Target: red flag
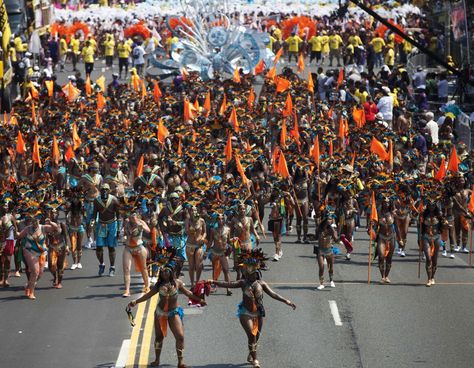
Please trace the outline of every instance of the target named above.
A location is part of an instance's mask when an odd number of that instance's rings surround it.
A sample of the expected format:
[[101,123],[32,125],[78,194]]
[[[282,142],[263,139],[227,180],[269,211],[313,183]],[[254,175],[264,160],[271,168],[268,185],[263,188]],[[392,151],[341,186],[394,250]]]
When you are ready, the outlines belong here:
[[231,134],[229,134],[227,140],[227,142],[225,148],[225,158],[226,164],[232,160],[232,138]]
[[26,151],[26,146],[24,140],[22,136],[21,131],[18,131],[16,146],[16,152],[19,154],[24,154]]
[[39,150],[38,140],[37,136],[35,136],[33,149],[32,156],[32,161],[36,163],[41,169],[42,167],[42,165]]
[[169,135],[169,131],[168,130],[164,125],[162,121],[163,120],[160,120],[157,131],[157,137],[158,141],[162,144],[164,144],[165,140]]
[[153,92],[153,96],[156,103],[159,104],[160,102],[161,96],[162,98],[162,93],[157,82],[154,82]]
[[91,83],[89,75],[87,75],[86,80],[85,87],[86,95],[89,96],[92,94],[92,90]]
[[386,151],[384,145],[374,137],[373,136],[370,146],[370,152],[376,154],[381,160],[386,161],[389,159],[389,155]]
[[342,67],[339,71],[337,82],[336,91],[340,85],[341,85],[344,80],[344,70]]
[[265,64],[263,60],[264,59],[260,59],[256,66],[255,65],[254,74],[257,75],[262,74],[265,69]]
[[60,153],[59,148],[56,137],[57,136],[53,136],[52,149],[52,162],[57,165],[59,164],[60,157]]
[[435,175],[435,179],[439,181],[443,181],[444,177],[445,178],[447,170],[446,165],[445,158],[443,157],[438,171]]
[[300,53],[297,64],[297,68],[298,72],[303,72],[305,69],[304,58],[303,53]]
[[275,64],[278,62],[282,55],[284,50],[283,47],[281,47],[278,52],[277,52],[273,61],[274,65]]
[[308,76],[308,82],[307,87],[308,91],[314,94],[314,84],[312,76],[311,71],[309,71]]
[[102,93],[100,91],[97,95],[97,108],[98,110],[102,110],[105,106],[105,99]]
[[447,170],[453,173],[457,173],[458,171],[458,167],[460,163],[460,161],[457,155],[456,149],[454,145],[453,146],[451,152],[451,153],[448,164]]
[[290,93],[288,93],[287,98],[285,102],[285,106],[283,111],[282,112],[283,116],[285,117],[292,116],[293,112],[293,106],[292,99]]
[[254,90],[251,86],[250,92],[248,98],[248,106],[251,110],[253,108],[255,100],[255,95]]
[[73,158],[75,157],[74,151],[72,145],[69,145],[67,149],[65,154],[65,158],[66,162],[68,162]]
[[287,79],[279,77],[275,77],[276,91],[278,93],[280,93],[286,91],[290,86],[290,81],[287,80]]
[[241,79],[240,75],[239,68],[237,68],[234,70],[233,77],[233,81],[237,83],[241,83]]
[[278,164],[277,173],[283,177],[283,178],[287,178],[290,176],[286,161],[283,152],[281,152],[279,157]]
[[144,167],[144,155],[142,154],[140,158],[139,163],[138,162],[136,173],[136,177],[138,177],[142,176]]
[[237,133],[240,131],[239,127],[239,123],[238,121],[235,107],[233,107],[229,118],[229,123],[232,123],[233,128],[236,133]]
[[219,115],[224,115],[227,108],[227,100],[225,92],[224,95],[221,105],[221,106],[219,110]]

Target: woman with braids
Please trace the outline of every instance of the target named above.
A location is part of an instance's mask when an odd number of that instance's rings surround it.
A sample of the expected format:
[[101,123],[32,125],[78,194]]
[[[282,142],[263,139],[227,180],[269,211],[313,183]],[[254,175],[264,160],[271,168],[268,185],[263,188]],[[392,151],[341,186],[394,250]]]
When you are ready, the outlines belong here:
[[186,368],[184,361],[184,333],[182,320],[184,315],[183,310],[178,303],[178,290],[189,298],[200,303],[202,305],[206,304],[204,300],[195,296],[192,292],[185,288],[183,282],[175,277],[175,270],[176,263],[173,259],[173,254],[169,262],[160,269],[158,280],[148,293],[137,299],[129,303],[130,308],[135,306],[139,303],[144,302],[159,293],[159,299],[155,313],[155,360],[149,366],[160,366],[160,358],[164,337],[166,337],[168,324],[176,340],[176,349],[178,360],[178,368]]
[[309,208],[310,188],[310,184],[308,176],[306,170],[302,167],[297,166],[294,172],[293,178],[294,186],[296,197],[297,204],[296,215],[296,222],[297,238],[296,243],[301,243],[301,231],[303,228],[303,243],[309,244],[308,233],[308,222]]
[[378,222],[374,224],[376,235],[376,252],[378,259],[378,264],[382,279],[381,280],[382,284],[391,283],[390,279],[388,278],[391,268],[393,252],[394,252],[395,244],[394,218],[393,213],[394,209],[388,193],[384,193],[378,218]]
[[82,269],[81,259],[82,255],[82,245],[85,232],[85,228],[83,222],[84,218],[83,217],[84,211],[82,199],[79,192],[76,188],[70,188],[70,196],[71,200],[67,209],[67,217],[68,233],[69,233],[73,263],[71,266],[71,270]]
[[214,280],[208,280],[209,283],[214,284],[220,287],[233,288],[242,288],[243,296],[242,302],[238,306],[237,315],[248,339],[248,346],[249,352],[247,361],[255,367],[260,367],[260,363],[257,359],[257,344],[262,331],[263,323],[263,317],[265,317],[265,310],[263,304],[263,298],[264,292],[274,299],[282,302],[296,309],[296,305],[292,302],[275,293],[261,277],[261,273],[259,270],[263,264],[264,260],[263,252],[260,248],[255,250],[242,252],[241,257],[241,265],[243,272],[243,278],[234,282],[221,282]]
[[333,280],[334,266],[335,257],[332,248],[332,244],[331,239],[334,243],[338,241],[337,232],[337,226],[335,222],[335,215],[326,209],[323,213],[322,218],[317,230],[318,238],[318,246],[316,249],[317,260],[319,269],[319,278],[320,284],[316,289],[321,290],[325,288],[324,281],[324,260],[326,259],[327,263],[330,283],[330,287],[334,288],[335,284]]
[[441,209],[437,203],[439,199],[435,194],[427,192],[425,194],[426,208],[422,214],[421,223],[421,239],[423,252],[426,260],[426,270],[428,279],[426,285],[428,287],[435,284],[434,274],[436,273],[438,256],[442,232],[449,226],[447,221],[442,216]]

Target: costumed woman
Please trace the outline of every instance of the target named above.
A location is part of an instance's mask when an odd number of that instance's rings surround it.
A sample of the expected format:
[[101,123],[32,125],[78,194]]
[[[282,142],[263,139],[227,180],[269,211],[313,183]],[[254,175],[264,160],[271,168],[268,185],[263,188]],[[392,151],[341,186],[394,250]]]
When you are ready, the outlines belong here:
[[405,249],[406,245],[409,226],[411,219],[411,214],[416,212],[416,208],[414,207],[413,200],[409,193],[407,188],[403,187],[398,187],[397,194],[398,198],[394,203],[394,214],[393,212],[396,228],[396,234],[397,240],[399,247],[398,255],[402,257],[406,257]]
[[70,252],[68,231],[65,223],[59,221],[59,215],[57,209],[54,208],[49,211],[49,216],[59,227],[47,235],[48,242],[48,267],[53,277],[53,287],[57,289],[61,289],[64,270],[67,266],[67,256]]
[[310,183],[307,172],[304,167],[299,167],[297,166],[294,173],[293,178],[297,204],[296,215],[296,222],[297,238],[296,243],[301,243],[301,234],[303,229],[303,243],[309,244],[308,233],[308,221],[309,209],[310,187]]
[[29,208],[31,212],[27,220],[27,226],[17,235],[17,239],[20,240],[25,239],[25,243],[23,249],[23,255],[25,262],[27,265],[27,272],[28,282],[25,288],[25,295],[31,300],[36,299],[35,294],[35,290],[36,284],[42,275],[46,259],[47,246],[46,246],[45,242],[47,234],[59,231],[59,225],[46,219],[44,225],[41,225],[39,221],[41,217],[41,211],[35,207],[35,209]]
[[273,257],[273,261],[279,261],[283,255],[282,244],[282,235],[285,231],[284,226],[284,219],[286,215],[284,198],[282,194],[277,188],[273,188],[270,199],[270,204],[271,210],[269,218],[268,226],[268,230],[272,231],[275,248],[275,253]]
[[263,323],[263,319],[265,316],[265,310],[263,304],[263,298],[264,292],[274,299],[282,302],[296,309],[296,305],[291,301],[286,299],[273,291],[266,282],[261,279],[261,273],[259,270],[263,265],[265,258],[261,249],[257,249],[250,251],[243,251],[241,254],[241,263],[243,278],[234,282],[221,282],[214,280],[207,281],[220,287],[233,288],[241,288],[243,292],[243,298],[238,307],[238,316],[241,324],[247,336],[249,353],[247,361],[255,367],[261,367],[257,357],[257,344],[262,331]]
[[196,281],[200,280],[201,275],[203,268],[203,245],[206,241],[206,225],[205,221],[201,216],[196,206],[189,207],[189,215],[185,221],[185,230],[187,235],[188,235],[186,247],[186,253],[189,265],[189,273],[191,285],[191,289],[192,289]]
[[159,299],[155,313],[155,320],[154,324],[155,328],[155,361],[150,364],[150,366],[160,366],[160,357],[164,339],[167,333],[167,327],[168,325],[176,340],[176,349],[178,360],[178,368],[186,368],[184,361],[184,332],[182,320],[184,315],[183,310],[178,303],[178,290],[189,298],[200,303],[202,305],[206,304],[204,300],[196,296],[184,286],[183,282],[175,277],[176,271],[175,272],[176,263],[171,256],[170,261],[160,269],[158,280],[148,293],[137,299],[129,303],[129,307],[133,307],[137,304],[146,301],[159,292]]
[[130,297],[131,268],[133,262],[135,265],[136,270],[142,274],[144,285],[143,292],[147,293],[150,289],[149,284],[148,272],[146,263],[147,257],[147,250],[144,245],[142,237],[143,232],[150,233],[150,228],[139,216],[136,212],[133,212],[126,221],[124,225],[124,230],[127,237],[127,243],[123,253],[123,267],[125,288],[125,292],[123,293],[123,297]]
[[[229,250],[231,249],[230,242],[231,242],[230,235],[230,229],[225,223],[224,213],[217,213],[217,223],[215,228],[211,229],[210,238],[208,248],[211,254],[211,260],[213,268],[213,279],[217,280],[220,274],[221,270],[224,274],[224,278],[226,282],[230,282],[229,264],[228,260]],[[227,293],[228,297],[233,294],[228,288]]]
[[79,191],[75,188],[71,188],[69,195],[71,199],[67,209],[67,215],[68,233],[69,233],[73,263],[71,266],[71,270],[82,269],[81,259],[82,257],[82,247],[84,236],[86,232],[83,215],[84,211],[83,202]]
[[12,201],[5,201],[3,208],[3,214],[0,220],[0,286],[9,287],[8,279],[10,267],[10,261],[11,257],[14,253],[15,245],[15,240],[14,236],[17,230],[17,225],[15,217],[11,211],[10,212]]
[[318,238],[318,246],[315,250],[319,269],[319,280],[320,284],[316,289],[321,290],[325,288],[324,281],[324,260],[326,259],[327,263],[330,283],[330,287],[334,288],[335,284],[333,280],[334,266],[335,257],[332,248],[332,242],[338,242],[337,230],[337,226],[335,222],[336,215],[326,209],[322,214],[322,218],[317,230]]

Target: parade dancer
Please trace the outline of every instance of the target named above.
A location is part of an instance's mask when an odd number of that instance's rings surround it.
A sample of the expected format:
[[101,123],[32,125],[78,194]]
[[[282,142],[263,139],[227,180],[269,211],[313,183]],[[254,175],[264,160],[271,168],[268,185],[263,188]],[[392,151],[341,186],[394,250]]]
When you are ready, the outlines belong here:
[[455,252],[461,252],[468,253],[467,245],[469,225],[468,220],[471,216],[467,210],[467,204],[469,196],[469,190],[465,188],[465,180],[463,176],[459,173],[456,177],[455,186],[455,193],[453,199],[454,228],[455,234],[455,239],[456,243]]
[[71,191],[71,199],[67,211],[67,215],[68,233],[70,238],[71,250],[73,260],[73,264],[71,266],[71,270],[82,269],[81,259],[82,257],[82,245],[85,233],[83,213],[84,212],[83,203],[78,191],[72,188]]
[[184,347],[183,310],[178,303],[178,290],[189,298],[203,305],[206,304],[204,300],[196,296],[189,290],[184,287],[184,283],[175,277],[176,273],[176,263],[173,258],[160,270],[157,283],[152,287],[150,291],[141,297],[129,303],[129,307],[133,307],[142,302],[146,301],[156,294],[159,293],[159,299],[154,316],[155,336],[154,350],[155,348],[155,360],[149,365],[156,367],[160,365],[160,358],[164,339],[167,334],[167,327],[168,325],[176,340],[176,351],[178,359],[178,368],[186,368],[187,366],[184,362]]
[[273,257],[273,261],[278,261],[282,258],[283,254],[282,245],[282,235],[284,232],[284,220],[286,213],[284,202],[284,198],[283,198],[275,187],[271,194],[270,200],[270,204],[271,210],[269,218],[269,231],[272,231],[275,248],[275,253]]
[[0,220],[0,285],[4,287],[10,287],[8,280],[10,268],[10,260],[12,255],[14,255],[15,243],[15,234],[17,231],[17,225],[15,217],[10,210],[11,206],[10,205],[12,202],[5,201],[3,208],[3,214]]
[[123,297],[130,297],[131,267],[134,262],[136,270],[142,274],[144,285],[143,292],[147,292],[150,290],[149,285],[148,272],[146,263],[147,257],[147,250],[143,244],[142,233],[150,233],[150,228],[139,216],[135,211],[126,221],[124,225],[125,233],[127,237],[127,243],[123,253],[123,267],[125,288],[125,292],[123,293]]
[[59,222],[59,217],[58,213],[55,209],[50,212],[50,217],[59,227],[47,235],[48,245],[48,267],[53,277],[53,287],[60,290],[63,286],[62,283],[64,271],[67,263],[66,257],[70,252],[70,247],[68,246],[69,236],[67,228],[65,223]]
[[440,202],[441,207],[442,215],[445,220],[447,224],[447,228],[443,231],[442,238],[442,245],[443,249],[442,253],[443,257],[447,257],[446,243],[449,241],[449,247],[450,251],[449,256],[451,259],[455,259],[454,250],[454,243],[455,239],[454,226],[454,216],[453,209],[454,203],[452,195],[446,190]]
[[376,241],[378,264],[381,275],[381,284],[392,283],[388,277],[390,272],[392,263],[392,258],[395,246],[395,234],[394,227],[393,204],[388,196],[384,196],[381,204],[381,208],[379,214],[379,220],[376,226]]
[[194,287],[195,281],[199,281],[200,279],[203,268],[203,245],[207,242],[206,235],[206,224],[204,220],[200,215],[196,206],[189,207],[189,214],[185,221],[185,227],[187,236],[186,253],[188,261],[190,281],[191,283],[191,289]]
[[324,281],[324,260],[327,261],[330,284],[331,289],[335,287],[335,284],[333,280],[334,267],[335,257],[333,252],[331,239],[334,243],[338,241],[337,232],[337,226],[335,222],[335,215],[326,210],[323,214],[321,222],[318,227],[317,231],[318,237],[318,246],[316,249],[317,260],[319,269],[319,280],[320,284],[316,289],[321,290],[325,288]]
[[393,212],[396,228],[396,236],[399,247],[398,255],[401,257],[405,257],[406,255],[405,251],[409,226],[411,219],[411,213],[416,210],[414,207],[412,197],[402,189],[399,189],[398,193],[398,197],[394,203],[394,214]]
[[117,242],[118,222],[120,215],[119,209],[120,205],[116,197],[110,194],[110,186],[107,184],[103,184],[100,190],[100,194],[95,200],[93,204],[93,218],[98,220],[95,226],[96,228],[96,256],[99,262],[99,276],[103,275],[105,271],[104,254],[104,247],[108,247],[109,261],[110,261],[109,276],[115,276],[115,259]]
[[263,304],[263,298],[264,292],[274,299],[282,302],[296,310],[296,305],[291,301],[286,299],[273,291],[266,282],[261,279],[261,274],[260,269],[264,260],[262,249],[256,249],[252,251],[242,251],[241,258],[241,265],[243,272],[243,278],[234,282],[222,282],[214,280],[208,280],[209,283],[222,287],[231,288],[242,288],[243,296],[242,302],[238,306],[238,310],[237,314],[241,324],[247,336],[249,353],[246,360],[255,367],[261,367],[257,357],[257,344],[262,332],[263,322],[265,315],[265,310]]
[[99,189],[102,183],[102,177],[99,172],[100,167],[98,162],[93,162],[89,169],[89,173],[83,175],[80,180],[79,185],[82,190],[85,194],[85,198],[84,207],[86,215],[85,220],[86,229],[88,240],[85,247],[91,249],[95,247],[93,236],[94,231],[93,230],[95,221],[97,220],[94,214],[94,202],[99,195]]
[[295,192],[297,204],[296,216],[296,224],[297,238],[296,243],[301,243],[301,234],[303,229],[303,243],[309,244],[308,233],[308,219],[309,211],[310,185],[309,179],[307,173],[305,169],[300,167],[296,167],[293,178]]

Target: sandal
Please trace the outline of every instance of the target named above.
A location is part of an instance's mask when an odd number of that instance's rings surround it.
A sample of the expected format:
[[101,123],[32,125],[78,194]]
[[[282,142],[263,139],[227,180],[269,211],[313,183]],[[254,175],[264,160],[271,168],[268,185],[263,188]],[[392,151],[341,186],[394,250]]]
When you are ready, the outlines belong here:
[[232,291],[228,290],[227,289],[227,294],[225,295],[229,296],[232,296]]
[[151,367],[158,367],[160,365],[159,361],[156,361],[156,360],[152,362],[148,365]]
[[130,297],[130,292],[125,292],[122,294],[122,297],[126,298],[124,297]]
[[252,363],[253,363],[254,360],[251,353],[249,353],[247,358],[247,362]]
[[253,367],[258,368],[260,368],[261,367],[258,360],[254,360],[253,363]]

